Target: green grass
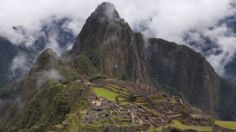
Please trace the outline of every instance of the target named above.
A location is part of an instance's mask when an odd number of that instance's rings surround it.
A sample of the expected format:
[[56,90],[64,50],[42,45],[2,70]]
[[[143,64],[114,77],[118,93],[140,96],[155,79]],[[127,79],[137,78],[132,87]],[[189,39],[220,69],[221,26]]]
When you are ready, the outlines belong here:
[[236,121],[215,121],[215,124],[220,126],[226,128],[234,130],[236,130]]
[[[171,123],[171,124],[164,126],[160,127],[156,129],[155,130],[159,132],[162,132],[164,128],[169,128],[167,127],[172,128],[176,128],[182,130],[194,130],[204,132],[210,132],[212,131],[212,127],[198,126],[196,126],[186,125],[177,120],[173,120]],[[151,130],[152,129],[148,130],[151,131]]]
[[211,127],[197,126],[192,126],[183,124],[180,122],[176,120],[174,120],[172,124],[170,126],[181,129],[186,129],[184,130],[189,129],[200,131],[204,131],[207,132],[208,131],[212,131],[212,128]]
[[111,101],[116,102],[116,99],[115,99],[119,94],[116,93],[112,91],[102,87],[97,87],[93,88],[93,93],[94,91],[96,95],[104,98]]
[[79,125],[76,114],[72,115],[71,119],[72,117],[69,127],[69,132],[77,132],[79,130],[79,126],[77,125]]

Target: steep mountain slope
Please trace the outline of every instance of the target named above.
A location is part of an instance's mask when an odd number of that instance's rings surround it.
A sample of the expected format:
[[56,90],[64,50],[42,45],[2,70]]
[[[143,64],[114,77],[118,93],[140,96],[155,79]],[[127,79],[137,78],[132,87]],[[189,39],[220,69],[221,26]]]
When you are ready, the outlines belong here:
[[[33,42],[32,46],[26,46],[24,42],[20,44],[17,45],[13,44],[8,40],[7,39],[0,36],[0,65],[0,74],[0,88],[4,85],[9,84],[9,82],[12,82],[19,81],[23,78],[24,78],[29,69],[33,62],[36,58],[45,48],[52,47],[57,49],[61,54],[66,52],[73,42],[75,37],[72,32],[67,29],[64,28],[64,25],[70,20],[66,18],[62,19],[54,19],[54,18],[48,22],[45,22],[42,26],[42,28],[40,32],[37,37],[35,41]],[[17,32],[24,32],[24,28],[20,26],[13,27],[13,29]],[[26,63],[24,66],[19,67],[20,66],[13,66],[13,64],[15,65],[19,65],[19,64]],[[14,64],[14,60],[19,63]],[[16,67],[18,68],[12,69],[10,68],[12,67]],[[56,47],[55,43],[59,44]],[[53,43],[54,45],[51,44]]]
[[18,47],[14,46],[11,42],[4,38],[0,37],[0,65],[1,63],[0,70],[0,86],[3,86],[1,85],[6,84],[10,77],[9,74],[10,70],[9,68],[11,65],[13,59],[17,54],[19,51]]
[[[213,113],[217,109],[218,99],[219,80],[217,75],[213,69],[203,56],[184,46],[179,46],[176,44],[167,42],[167,41],[156,39],[150,39],[148,47],[145,47],[145,42],[140,34],[135,34],[126,22],[120,18],[113,5],[107,3],[103,3],[95,10],[87,20],[81,32],[77,38],[76,42],[72,50],[72,54],[77,55],[85,55],[97,69],[97,71],[110,76],[122,79],[126,79],[136,81],[149,81],[149,75],[157,86],[161,83],[172,88],[171,91],[175,90],[183,95],[192,103],[203,109],[208,110],[210,109]],[[148,67],[149,71],[145,68]]]
[[225,120],[236,120],[236,101],[235,103],[236,97],[236,86],[229,81],[225,79],[221,78],[220,83],[221,87],[220,92],[220,105],[219,112],[218,112],[220,117]]
[[54,68],[58,63],[58,59],[56,53],[51,49],[47,49],[40,55],[35,63],[32,67],[30,71],[29,70],[29,74],[27,77],[25,81],[24,88],[23,97],[22,101],[25,102],[31,99],[32,97],[36,92],[36,91],[40,86],[43,82],[47,81],[46,78],[50,76],[46,75],[48,76],[43,75],[44,73],[44,71],[48,71]]
[[[80,91],[79,89],[75,89],[75,91],[72,90],[80,86],[71,84],[72,92],[68,87],[64,87],[66,83],[78,78],[77,73],[73,71],[73,69],[68,63],[67,65],[58,58],[56,53],[52,49],[48,49],[41,53],[30,71],[21,88],[23,92],[22,92],[21,96],[16,99],[12,106],[8,109],[4,115],[0,120],[0,131],[36,131],[43,131],[64,120],[65,116],[71,111],[69,109],[71,105],[67,103],[71,102],[73,104],[76,100],[71,100],[72,98],[67,95],[64,95],[67,90],[73,93],[77,90]],[[66,102],[66,97],[69,97],[69,102]],[[81,102],[87,101],[82,99]],[[75,98],[80,99],[81,97]],[[14,126],[11,124],[15,124]]]
[[[69,131],[107,131],[109,132],[114,130],[121,131],[128,131],[147,130],[152,127],[155,128],[168,124],[169,120],[178,120],[187,124],[195,125],[200,127],[190,127],[194,129],[212,130],[208,126],[212,125],[211,121],[212,117],[206,115],[196,108],[185,102],[180,98],[172,95],[169,95],[157,90],[149,85],[113,79],[101,79],[83,75],[78,75],[75,69],[67,59],[59,58],[56,55],[51,49],[46,49],[38,58],[30,71],[28,76],[24,83],[23,89],[23,94],[20,101],[11,107],[0,121],[0,131]],[[195,114],[200,118],[194,118]],[[56,72],[52,73],[52,68]],[[58,77],[59,75],[64,77]]]
[[213,111],[217,110],[218,106],[219,92],[219,79],[217,75],[214,70],[204,57],[187,47],[168,42],[164,40],[158,39],[149,39],[150,46],[148,48],[149,55],[148,56],[148,64],[150,71],[150,76],[156,84],[158,82],[165,86],[169,87],[171,92],[175,92],[186,98],[191,103],[207,111]]
[[126,79],[136,81],[145,81],[147,77],[145,68],[143,63],[139,56],[135,35],[130,27],[124,20],[119,17],[119,15],[114,6],[109,3],[103,3],[95,10],[87,20],[80,33],[76,40],[75,44],[72,50],[72,54],[77,55],[85,55],[92,63],[100,73],[104,74],[121,79]]
[[[211,131],[216,117],[215,112],[221,112],[220,107],[230,107],[234,103],[227,102],[227,106],[224,100],[229,92],[233,91],[232,86],[224,82],[221,83],[219,78],[209,63],[198,53],[185,46],[179,45],[156,38],[144,39],[142,34],[134,33],[127,23],[119,17],[119,15],[112,4],[107,2],[100,4],[87,20],[71,51],[60,58],[52,49],[48,49],[41,53],[31,69],[22,86],[23,92],[19,100],[8,110],[0,120],[0,131],[90,131],[105,131],[109,132],[115,130],[119,132],[124,131],[141,131],[165,129],[172,131],[180,130],[187,131]],[[192,104],[202,109],[202,110],[192,106]],[[224,113],[219,116],[225,117]],[[222,91],[222,87],[227,88]]]

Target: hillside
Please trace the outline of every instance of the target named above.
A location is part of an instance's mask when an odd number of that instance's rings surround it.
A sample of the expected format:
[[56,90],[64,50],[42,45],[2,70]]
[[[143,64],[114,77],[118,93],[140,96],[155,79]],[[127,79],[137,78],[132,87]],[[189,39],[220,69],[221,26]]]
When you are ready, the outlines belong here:
[[[81,31],[77,37],[72,50],[59,57],[56,52],[51,49],[47,49],[39,55],[19,89],[23,92],[18,98],[14,97],[15,100],[8,109],[2,112],[3,117],[0,120],[0,131],[15,132],[13,131],[31,132],[54,131],[58,132],[65,131],[74,132],[79,131],[92,132],[96,131],[109,132],[166,131],[214,131],[227,129],[234,131],[235,122],[230,122],[218,121],[218,119],[235,119],[235,112],[236,108],[233,96],[235,90],[234,85],[225,81],[218,76],[212,67],[203,56],[188,47],[156,38],[147,38],[139,33],[135,33],[125,21],[120,17],[113,4],[105,2],[98,6],[95,10],[88,18]],[[225,112],[231,107],[231,113]]]
[[[175,92],[181,95],[195,105],[203,109],[213,112],[217,109],[219,90],[219,78],[210,64],[206,61],[204,57],[189,48],[158,39],[147,39],[149,42],[145,42],[142,34],[134,33],[128,24],[124,20],[120,18],[114,6],[107,3],[104,3],[97,8],[89,17],[77,38],[71,54],[72,54],[73,58],[84,55],[100,74],[103,74],[120,79],[141,82],[151,83],[151,80],[158,88],[158,85],[163,85],[171,88],[169,91]],[[108,16],[106,10],[111,10]],[[195,99],[191,99],[194,95]]]
[[0,64],[3,64],[0,67],[0,87],[1,87],[6,84],[8,83],[10,76],[9,72],[10,72],[9,66],[10,68],[11,66],[11,64],[13,59],[17,54],[19,52],[19,48],[11,43],[11,42],[4,38],[0,37],[0,45],[1,43],[0,50]]

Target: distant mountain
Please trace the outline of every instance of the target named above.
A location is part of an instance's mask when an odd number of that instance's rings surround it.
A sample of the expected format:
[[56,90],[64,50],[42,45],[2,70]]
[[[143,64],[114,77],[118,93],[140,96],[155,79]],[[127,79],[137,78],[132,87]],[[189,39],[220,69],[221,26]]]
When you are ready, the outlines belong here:
[[109,132],[116,131],[121,132],[157,130],[170,131],[208,131],[226,129],[227,125],[217,124],[212,121],[218,119],[235,119],[236,113],[235,101],[234,100],[235,86],[227,81],[219,77],[212,67],[202,55],[187,47],[156,38],[147,38],[139,33],[135,33],[125,21],[120,17],[113,4],[105,2],[98,6],[94,12],[90,15],[76,39],[72,49],[60,57],[51,49],[47,49],[40,54],[32,66],[21,87],[22,94],[10,108],[5,111],[4,115],[0,120],[0,130],[11,131],[100,131]]
[[[73,43],[75,38],[74,34],[70,30],[65,28],[65,24],[66,24],[71,21],[71,20],[67,18],[57,19],[52,18],[52,20],[47,23],[44,24],[41,29],[41,34],[38,39],[37,38],[34,45],[33,43],[33,47],[36,49],[41,51],[46,48],[52,48],[49,44],[51,40],[50,40],[51,38],[55,39],[55,40],[58,44],[58,48],[61,50],[57,52],[66,52],[68,47]],[[39,45],[41,46],[38,46]],[[38,47],[40,48],[37,48]]]
[[0,37],[0,65],[1,63],[0,68],[0,86],[4,86],[2,85],[9,83],[10,77],[11,79],[10,74],[10,69],[12,61],[17,54],[21,51],[21,49],[15,45],[14,45],[8,40],[6,38]]
[[[51,37],[54,37],[53,38],[58,45],[59,52],[66,52],[68,48],[73,42],[75,37],[72,32],[66,29],[64,29],[63,24],[67,23],[70,19],[63,18],[65,19],[54,20],[54,19],[48,23],[45,23],[42,27],[40,34],[33,43],[32,46],[26,47],[24,43],[16,45],[11,43],[7,38],[0,37],[0,63],[3,65],[0,65],[0,88],[5,85],[9,83],[9,81],[19,81],[19,77],[21,80],[25,76],[29,69],[27,71],[27,66],[31,66],[36,57],[45,49],[49,47],[51,47],[50,42]],[[17,69],[13,69],[16,71],[11,71],[11,67],[13,66],[13,59],[21,55],[24,55],[25,59],[26,63],[24,67],[20,67]],[[22,27],[13,27],[13,29],[17,31],[20,30],[24,30],[24,28]]]

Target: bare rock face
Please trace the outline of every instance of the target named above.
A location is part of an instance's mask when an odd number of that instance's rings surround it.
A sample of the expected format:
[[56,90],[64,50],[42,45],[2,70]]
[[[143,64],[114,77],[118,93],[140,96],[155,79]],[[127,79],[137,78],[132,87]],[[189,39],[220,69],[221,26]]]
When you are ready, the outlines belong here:
[[149,39],[150,46],[148,48],[149,53],[148,58],[148,62],[150,77],[155,81],[160,81],[161,85],[168,86],[169,90],[178,93],[189,100],[189,102],[203,109],[204,110],[214,112],[218,107],[219,83],[219,79],[213,68],[211,66],[205,59],[205,58],[198,53],[185,46],[178,45],[159,39]]
[[135,81],[140,79],[140,81],[145,80],[145,70],[144,65],[142,61],[139,57],[139,54],[136,46],[136,42],[135,35],[128,24],[124,20],[120,18],[118,13],[115,9],[113,5],[105,2],[100,5],[96,9],[87,20],[82,30],[77,38],[74,46],[72,51],[74,55],[86,55],[100,73],[104,74],[121,79],[126,79]]
[[218,114],[221,119],[226,120],[236,120],[236,95],[235,97],[236,93],[236,86],[232,83],[229,81],[225,79],[221,78],[220,81],[220,102],[219,100],[220,107],[218,111]]

